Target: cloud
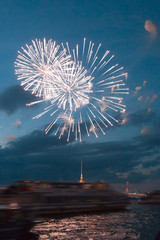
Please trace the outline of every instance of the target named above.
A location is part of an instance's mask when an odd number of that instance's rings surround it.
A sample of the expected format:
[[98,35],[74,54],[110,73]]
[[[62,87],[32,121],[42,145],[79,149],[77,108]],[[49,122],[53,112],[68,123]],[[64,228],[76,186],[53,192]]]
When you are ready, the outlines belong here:
[[[157,121],[157,114],[150,109],[152,108],[146,109],[148,108],[140,110],[132,113],[127,113],[117,114],[114,118],[120,120],[116,123],[115,121],[113,125],[114,126],[112,126],[108,124],[107,129],[110,130],[112,129],[113,130],[120,127],[127,127],[131,126],[142,127],[146,125],[150,125]],[[94,133],[96,130],[96,133],[101,132],[101,131],[97,125],[97,123],[95,123],[95,129],[92,125],[91,127],[89,122],[87,122],[88,130],[88,131]],[[81,132],[83,136],[87,134],[86,132],[86,128],[85,124],[82,124],[81,127]],[[98,121],[98,123],[101,127],[102,128],[102,132],[106,130],[106,126],[102,125],[102,122]],[[74,142],[74,137],[72,136],[73,139],[72,139]],[[56,127],[55,128],[56,130]],[[66,136],[67,138],[67,135]]]
[[154,94],[151,99],[151,103],[153,103],[158,97],[158,95]]
[[26,107],[26,105],[29,101],[30,102],[37,100],[37,98],[29,92],[24,91],[19,85],[15,85],[15,86],[10,87],[5,90],[5,91],[0,94],[0,111],[4,111],[5,112],[9,115],[13,114],[18,109]]
[[[117,114],[115,117],[115,119],[119,119],[119,121],[117,122],[113,122],[112,121],[113,125],[112,127],[109,123],[104,125],[101,121],[96,120],[98,121],[94,122],[94,128],[91,124],[90,126],[90,122],[86,122],[86,124],[83,122],[81,125],[81,131],[82,139],[88,134],[89,136],[92,132],[96,137],[99,132],[104,134],[105,136],[106,129],[107,127],[107,130],[115,129],[124,126],[122,125],[129,126],[141,126],[147,123],[150,123],[154,121],[157,117],[155,113],[150,110],[152,109],[145,109],[132,113],[127,114],[123,112],[123,114]],[[64,131],[61,137],[63,139],[67,139],[68,137],[68,132],[66,128],[64,126],[60,128],[56,136],[56,138],[58,138],[57,136],[59,136],[64,127]],[[48,135],[55,134],[58,128],[58,126],[57,124],[53,124],[55,125],[49,130]],[[70,141],[73,142],[75,141],[75,133],[71,133],[70,136]],[[18,119],[14,124],[15,126],[19,126],[21,123],[20,119],[19,121]],[[68,116],[62,116],[63,119],[68,122]],[[45,128],[48,127],[48,124],[43,126],[43,129],[47,129]],[[77,138],[79,139],[79,134],[77,134]],[[86,131],[86,127],[87,125],[88,132]]]
[[146,86],[147,81],[143,81],[143,86]]
[[141,131],[142,136],[143,135],[145,135],[149,134],[149,129],[146,127],[144,127]]
[[142,101],[143,97],[144,96],[140,96],[139,98],[138,96],[138,101]]
[[8,141],[10,141],[16,138],[15,137],[15,136],[12,135],[8,137]]
[[[41,131],[35,131],[28,135],[17,139],[16,139],[9,143],[5,149],[0,150],[1,167],[3,168],[0,181],[5,180],[4,172],[8,172],[7,176],[13,177],[13,173],[15,172],[14,178],[18,179],[21,177],[26,178],[46,180],[57,180],[62,175],[63,179],[72,181],[79,180],[80,162],[82,158],[84,162],[84,177],[90,181],[95,181],[101,178],[107,179],[111,181],[112,178],[118,170],[123,172],[125,167],[124,163],[129,160],[127,164],[128,169],[131,169],[135,165],[132,161],[133,157],[134,147],[126,142],[112,142],[95,144],[97,143],[90,144],[85,142],[81,143],[67,144],[67,141],[60,141],[54,136],[45,136]],[[20,173],[16,171],[17,167],[22,169]],[[108,173],[106,175],[106,169],[110,169]]]
[[138,86],[135,88],[137,92],[138,91],[141,90],[142,87],[140,86]]
[[21,121],[19,120],[18,120],[12,124],[15,126],[17,126],[21,125]]
[[153,103],[158,97],[158,95],[157,94],[153,94],[150,98],[149,95],[147,98],[146,96],[146,101],[149,103]]
[[[0,180],[1,184],[15,180],[20,179],[50,180],[52,181],[61,179],[69,181],[78,181],[80,176],[80,163],[83,158],[84,176],[85,180],[91,181],[95,181],[102,179],[107,182],[116,183],[128,181],[134,183],[143,181],[149,177],[147,174],[149,171],[149,166],[151,166],[151,175],[154,171],[158,171],[160,151],[160,119],[156,118],[152,125],[148,134],[138,136],[126,141],[120,141],[96,143],[76,142],[68,142],[63,138],[59,140],[55,135],[45,135],[43,132],[36,130],[27,135],[14,139],[8,143],[6,147],[0,149],[0,163],[3,170],[1,173]],[[145,119],[132,120],[135,125],[136,120],[139,123],[149,120]],[[139,116],[143,115],[139,112]]]
[[155,113],[150,110],[152,109],[142,109],[144,110],[140,110],[136,112],[128,114],[126,114],[125,118],[122,120],[124,124],[127,124],[127,126],[139,126],[143,125],[147,123],[152,123],[156,121],[157,121],[157,117]]
[[127,120],[129,119],[126,118],[122,119],[121,125],[122,124],[123,125],[127,123],[129,121]]
[[[57,136],[51,134],[45,135],[43,131],[36,130],[24,136],[12,139],[12,141],[9,141],[5,148],[0,148],[0,161],[1,167],[0,184],[6,184],[18,179],[29,179],[54,181],[55,180],[78,181],[80,176],[80,163],[83,159],[84,177],[86,181],[95,181],[102,179],[107,182],[114,183],[123,183],[127,180],[133,183],[142,182],[149,176],[144,174],[144,171],[137,167],[141,164],[148,171],[149,166],[147,165],[147,161],[151,167],[151,175],[155,170],[159,163],[157,159],[160,154],[160,119],[152,112],[148,113],[146,108],[145,110],[127,115],[127,122],[125,126],[131,126],[129,125],[139,126],[147,123],[151,125],[149,133],[146,135],[140,135],[132,139],[125,141],[112,141],[97,143],[84,142],[80,143],[75,141],[68,142],[63,137],[59,140]],[[151,160],[147,160],[150,156]]]
[[134,172],[141,173],[141,174],[149,176],[152,172],[159,170],[160,170],[160,165],[146,167],[142,164],[137,165],[134,169]]
[[155,155],[156,153],[156,152],[154,148],[157,148],[158,153],[160,150],[160,119],[158,116],[150,125],[148,133],[145,135],[140,135],[137,137],[135,137],[135,141],[137,141],[137,143],[142,143],[146,146],[146,150],[150,149],[151,150],[152,150]]
[[157,28],[155,24],[153,24],[151,20],[146,20],[145,23],[144,27],[146,31],[148,31],[151,35],[151,36],[155,38],[157,35]]
[[141,86],[138,86],[135,88],[134,95],[137,95],[139,90],[143,89],[142,88]]
[[8,146],[9,146],[9,149],[14,149],[14,151],[16,151],[18,155],[21,154],[22,150],[25,154],[25,152],[28,154],[37,152],[41,152],[41,150],[49,149],[50,147],[55,146],[53,147],[57,146],[66,145],[67,143],[65,138],[58,139],[58,137],[56,136],[51,135],[47,135],[43,132],[38,130],[36,130],[31,133],[22,137],[19,138],[14,141],[10,142]]

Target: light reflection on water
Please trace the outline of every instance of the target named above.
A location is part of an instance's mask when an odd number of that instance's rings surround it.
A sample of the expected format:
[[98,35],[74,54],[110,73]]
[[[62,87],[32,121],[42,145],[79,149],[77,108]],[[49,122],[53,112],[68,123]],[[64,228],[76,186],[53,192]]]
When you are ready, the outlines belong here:
[[134,240],[134,239],[143,240],[154,240],[157,232],[160,228],[160,207],[152,206],[140,206],[134,203],[129,207],[128,211],[122,212],[105,213],[101,214],[96,214],[88,215],[90,214],[85,214],[78,216],[71,216],[63,218],[45,220],[44,222],[35,226],[32,231],[39,234],[39,240],[51,240],[55,239],[60,240],[80,240],[84,239],[89,240],[125,240],[129,239]]

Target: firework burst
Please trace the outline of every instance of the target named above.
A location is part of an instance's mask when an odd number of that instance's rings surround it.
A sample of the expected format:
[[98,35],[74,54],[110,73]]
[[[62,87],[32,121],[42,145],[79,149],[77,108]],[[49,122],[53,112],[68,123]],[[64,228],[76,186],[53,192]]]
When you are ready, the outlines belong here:
[[54,84],[58,81],[60,72],[65,68],[71,56],[67,55],[66,57],[66,49],[60,50],[60,45],[56,45],[56,41],[49,40],[47,43],[46,38],[42,41],[35,39],[30,46],[26,45],[26,49],[22,47],[22,52],[19,51],[17,59],[15,63],[15,72],[18,76],[17,80],[21,81],[21,86],[23,86],[25,90],[30,90],[34,94],[39,97],[43,97],[45,99],[49,96],[55,94],[55,89]]
[[[62,44],[63,49],[55,61],[55,56],[51,59],[52,54],[46,55],[46,60],[45,64],[49,72],[44,78],[44,72],[42,75],[41,60],[40,56],[36,62],[36,70],[33,76],[33,71],[28,73],[28,64],[26,70],[26,62],[23,62],[25,57],[21,54],[15,66],[19,68],[16,72],[19,76],[19,80],[26,79],[21,83],[26,85],[27,90],[31,88],[33,93],[38,93],[38,96],[42,96],[44,101],[49,100],[50,104],[45,108],[43,112],[33,118],[38,118],[49,112],[53,119],[52,121],[45,130],[46,135],[51,130],[53,126],[57,126],[55,133],[60,139],[64,134],[69,142],[71,135],[75,136],[75,139],[82,140],[82,127],[88,136],[92,133],[98,138],[98,132],[105,134],[105,129],[109,126],[113,126],[114,122],[118,122],[113,113],[120,111],[121,112],[125,112],[126,107],[123,103],[123,95],[128,93],[128,88],[125,88],[125,78],[127,74],[124,72],[123,67],[119,67],[118,64],[114,63],[114,55],[111,55],[108,50],[101,56],[101,43],[96,47],[91,41],[87,44],[86,39],[84,39],[81,49],[78,44],[71,52],[68,42],[65,46]],[[48,49],[55,49],[55,44],[50,41]],[[41,69],[40,72],[41,77],[37,81],[37,70]],[[28,104],[31,105],[39,102],[42,100]],[[33,59],[37,59],[32,52]],[[73,61],[69,60],[71,56]],[[42,45],[38,46],[43,49]]]

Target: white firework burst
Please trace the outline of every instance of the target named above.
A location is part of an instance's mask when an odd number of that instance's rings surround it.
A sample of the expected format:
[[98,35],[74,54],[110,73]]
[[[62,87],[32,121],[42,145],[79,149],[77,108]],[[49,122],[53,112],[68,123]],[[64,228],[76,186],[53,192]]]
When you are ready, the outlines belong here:
[[22,47],[22,52],[18,51],[18,55],[17,59],[15,63],[15,72],[18,76],[17,79],[21,81],[21,86],[23,86],[25,90],[30,90],[34,94],[39,97],[43,97],[45,99],[50,98],[46,96],[49,96],[55,94],[55,89],[54,84],[59,78],[59,73],[65,68],[71,56],[67,55],[66,57],[66,50],[64,49],[60,50],[60,45],[56,45],[55,41],[50,40],[47,42],[45,38],[43,41],[35,39],[30,46],[26,45],[26,49]]
[[92,82],[92,78],[91,76],[87,74],[87,71],[81,64],[77,63],[79,64],[73,63],[75,64],[69,65],[67,69],[62,70],[61,77],[57,83],[56,89],[57,93],[57,96],[51,96],[51,102],[54,102],[55,97],[59,108],[63,107],[64,111],[67,107],[68,108],[70,112],[74,112],[79,108],[89,103],[90,93],[92,93],[92,85],[91,80]]
[[[52,121],[45,130],[46,135],[51,130],[53,126],[57,127],[54,134],[61,138],[64,134],[69,142],[71,135],[80,140],[82,139],[82,131],[86,133],[89,136],[92,132],[97,138],[99,131],[105,134],[105,129],[109,126],[113,126],[114,122],[118,122],[113,113],[119,111],[124,113],[126,107],[123,103],[123,94],[128,94],[129,89],[124,87],[125,85],[124,81],[127,74],[124,72],[123,67],[118,67],[118,64],[112,64],[114,55],[110,55],[108,50],[99,58],[101,45],[100,43],[97,47],[90,41],[88,45],[85,38],[81,50],[77,44],[75,49],[71,51],[68,43],[66,43],[66,48],[62,43],[63,51],[66,55],[66,49],[69,57],[63,58],[64,62],[64,67],[58,68],[58,74],[52,64],[50,66],[50,73],[48,78],[44,78],[43,93],[43,100],[49,100],[49,106],[45,108],[43,112],[33,118],[38,118],[49,111],[53,119]],[[39,102],[42,100],[28,104],[31,105]],[[71,55],[73,62],[69,60]]]
[[[61,84],[60,88],[63,93],[60,100],[57,105],[61,109],[65,110],[63,117],[64,122],[59,125],[55,134],[59,134],[60,139],[65,132],[67,133],[67,140],[68,142],[72,132],[74,132],[76,141],[77,137],[81,142],[81,129],[85,130],[88,136],[89,136],[92,131],[97,138],[99,130],[105,135],[105,129],[109,126],[113,126],[114,122],[118,123],[118,119],[114,117],[114,113],[121,112],[125,112],[126,107],[123,103],[123,95],[128,94],[129,89],[124,87],[125,83],[124,82],[127,74],[124,72],[123,67],[119,67],[116,63],[112,64],[115,55],[111,55],[108,49],[99,59],[98,55],[100,51],[101,44],[94,48],[94,44],[90,40],[88,47],[86,43],[86,39],[85,38],[81,50],[77,44],[75,49],[71,51],[68,43],[65,44],[69,55],[72,55],[74,62],[72,69],[63,74],[61,82],[66,83],[65,79],[67,79],[66,87],[64,92]],[[46,129],[46,134],[58,120],[62,119],[61,114],[59,114],[57,119],[50,124]],[[78,75],[77,73],[83,73]],[[67,120],[64,116],[67,116]],[[50,106],[52,109],[53,105]]]

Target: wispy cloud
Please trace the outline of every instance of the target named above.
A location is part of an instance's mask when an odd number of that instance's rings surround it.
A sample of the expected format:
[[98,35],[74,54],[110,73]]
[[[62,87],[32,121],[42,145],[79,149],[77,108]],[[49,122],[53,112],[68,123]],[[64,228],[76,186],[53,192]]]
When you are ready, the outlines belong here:
[[149,134],[149,129],[146,127],[144,127],[141,131],[142,136],[143,135],[145,135]]
[[0,111],[4,111],[5,112],[9,115],[13,114],[18,109],[26,107],[26,104],[37,100],[37,98],[29,92],[23,90],[21,86],[15,85],[16,86],[12,86],[6,89],[4,92],[0,93]]
[[14,137],[16,136],[12,135],[10,136],[9,136],[7,140],[10,141],[16,138]]
[[138,91],[141,90],[142,87],[140,86],[138,86],[135,88],[137,92]]
[[158,97],[158,95],[156,94],[154,94],[151,99],[151,103],[155,101]]
[[19,120],[18,120],[12,124],[15,126],[17,126],[21,125],[21,121]]
[[155,38],[157,35],[157,28],[155,24],[153,24],[151,20],[146,20],[145,23],[144,27],[146,31],[148,31],[151,35],[151,37]]
[[140,96],[139,98],[138,96],[138,101],[142,101],[143,97],[144,96]]
[[147,80],[143,81],[143,86],[146,86],[147,81],[145,81]]
[[129,121],[127,120],[129,119],[126,118],[122,119],[122,120],[121,124],[124,125]]

